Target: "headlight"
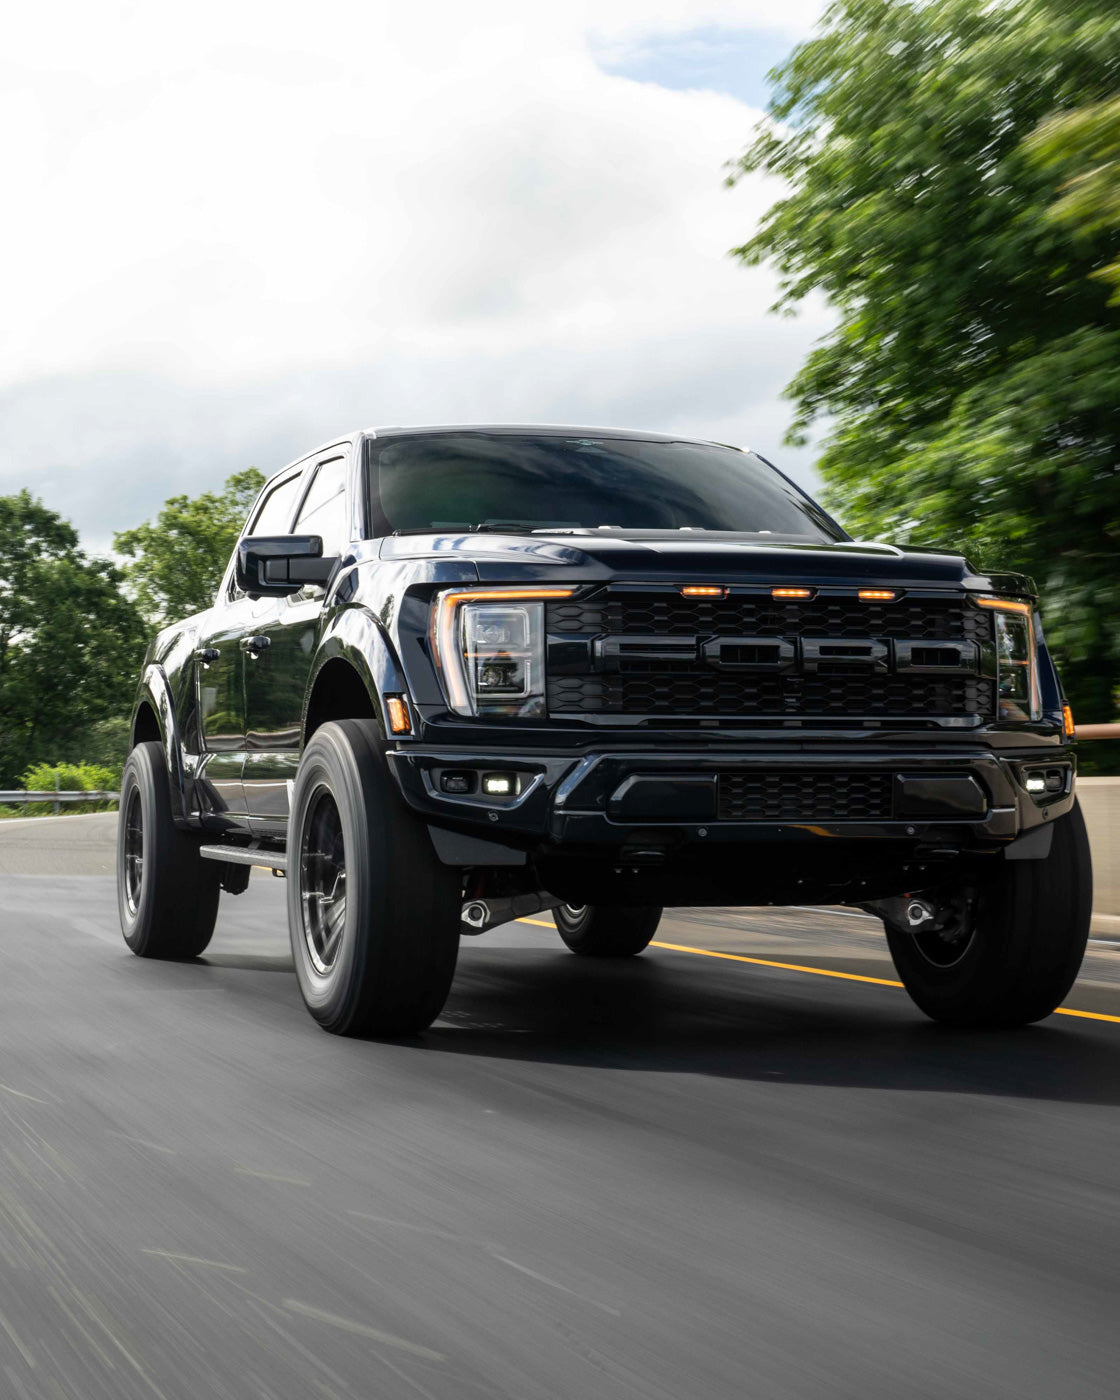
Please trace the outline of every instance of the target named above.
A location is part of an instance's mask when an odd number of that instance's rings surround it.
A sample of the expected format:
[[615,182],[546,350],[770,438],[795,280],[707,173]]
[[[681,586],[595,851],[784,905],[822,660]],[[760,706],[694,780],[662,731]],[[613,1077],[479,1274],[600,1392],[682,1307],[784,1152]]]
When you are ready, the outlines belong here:
[[1041,714],[1032,608],[1030,604],[1009,600],[981,597],[976,600],[982,607],[995,611],[997,665],[999,706],[998,713],[1001,720],[1024,722],[1039,719]]
[[483,589],[443,593],[438,598],[433,612],[432,629],[433,651],[451,710],[462,715],[539,716],[545,713],[544,638],[544,600],[572,597],[573,588],[541,588],[537,589]]

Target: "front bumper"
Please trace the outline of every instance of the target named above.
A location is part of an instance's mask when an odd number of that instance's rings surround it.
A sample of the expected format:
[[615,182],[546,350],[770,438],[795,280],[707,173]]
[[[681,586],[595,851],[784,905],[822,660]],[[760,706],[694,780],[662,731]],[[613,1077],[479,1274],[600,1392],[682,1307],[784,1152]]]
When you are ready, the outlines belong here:
[[[873,753],[836,746],[805,751],[758,750],[604,750],[578,756],[548,750],[479,752],[454,748],[401,746],[386,753],[406,803],[432,825],[522,850],[577,848],[587,851],[670,850],[678,855],[686,848],[771,843],[897,843],[908,850],[991,854],[1069,811],[1074,801],[1074,759],[1070,749],[1007,751],[976,749],[935,752],[885,748]],[[834,773],[845,788],[862,775],[890,800],[873,818],[833,817],[818,805],[810,820],[751,816],[750,793],[777,780]],[[1042,769],[1063,773],[1062,790],[1031,793],[1026,779]],[[446,773],[473,775],[473,791],[459,794],[442,790]],[[500,797],[482,790],[489,775],[510,775],[514,791]],[[733,779],[747,802],[727,803],[722,786]]]

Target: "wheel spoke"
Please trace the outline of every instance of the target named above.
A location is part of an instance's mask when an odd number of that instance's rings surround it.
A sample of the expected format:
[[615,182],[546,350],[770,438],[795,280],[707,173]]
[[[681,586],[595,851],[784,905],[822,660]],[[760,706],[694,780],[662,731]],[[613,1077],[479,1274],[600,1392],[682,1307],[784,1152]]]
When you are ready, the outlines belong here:
[[125,821],[123,845],[124,868],[124,895],[130,914],[137,915],[142,890],[144,861],[143,814],[139,789],[135,787],[129,795]]
[[312,796],[300,851],[298,872],[304,941],[313,967],[321,975],[328,975],[337,960],[345,929],[346,889],[345,851],[340,818],[336,803],[327,789],[323,786]]

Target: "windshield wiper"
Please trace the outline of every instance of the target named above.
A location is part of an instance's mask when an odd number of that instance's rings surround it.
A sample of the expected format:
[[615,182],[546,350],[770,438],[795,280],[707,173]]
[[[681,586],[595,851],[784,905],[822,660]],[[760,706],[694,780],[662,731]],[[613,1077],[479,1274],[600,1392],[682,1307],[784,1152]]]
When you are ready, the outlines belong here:
[[393,536],[402,536],[424,534],[469,533],[533,533],[537,529],[531,521],[501,521],[503,522],[490,521],[478,523],[471,523],[463,521],[438,521],[422,526],[394,529]]
[[531,533],[588,534],[603,532],[655,533],[708,532],[711,527],[691,526],[674,527],[670,526],[635,526],[605,525],[593,526],[572,526],[537,527]]

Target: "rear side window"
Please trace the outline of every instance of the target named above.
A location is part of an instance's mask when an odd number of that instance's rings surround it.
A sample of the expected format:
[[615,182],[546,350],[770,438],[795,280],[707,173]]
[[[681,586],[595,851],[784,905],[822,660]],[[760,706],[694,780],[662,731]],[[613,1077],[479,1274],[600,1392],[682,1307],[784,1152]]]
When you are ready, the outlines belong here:
[[300,509],[294,532],[303,535],[318,535],[322,537],[324,556],[343,555],[350,540],[346,490],[346,459],[342,457],[323,462],[319,465]]
[[253,536],[271,536],[288,534],[291,517],[302,476],[297,472],[273,488],[266,496],[249,532]]

